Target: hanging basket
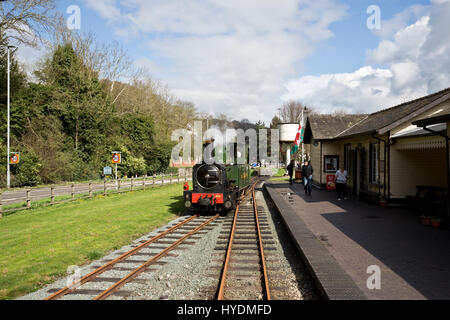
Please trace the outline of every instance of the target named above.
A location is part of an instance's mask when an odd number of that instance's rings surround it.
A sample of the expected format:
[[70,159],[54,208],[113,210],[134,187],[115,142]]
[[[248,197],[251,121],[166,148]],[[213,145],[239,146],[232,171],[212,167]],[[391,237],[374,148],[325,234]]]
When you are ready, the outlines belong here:
[[439,218],[432,218],[431,220],[431,224],[433,228],[439,228],[441,224],[441,221],[443,221]]

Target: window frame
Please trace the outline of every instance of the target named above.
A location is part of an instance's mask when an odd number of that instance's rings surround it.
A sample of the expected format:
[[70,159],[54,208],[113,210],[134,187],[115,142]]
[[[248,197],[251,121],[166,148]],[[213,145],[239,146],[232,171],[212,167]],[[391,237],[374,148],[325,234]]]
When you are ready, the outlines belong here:
[[[323,172],[326,173],[336,173],[337,170],[339,170],[339,155],[324,155],[323,164]],[[336,160],[336,169],[329,170],[328,171],[326,166],[327,164],[327,160],[330,159],[332,164],[333,162],[334,157]]]

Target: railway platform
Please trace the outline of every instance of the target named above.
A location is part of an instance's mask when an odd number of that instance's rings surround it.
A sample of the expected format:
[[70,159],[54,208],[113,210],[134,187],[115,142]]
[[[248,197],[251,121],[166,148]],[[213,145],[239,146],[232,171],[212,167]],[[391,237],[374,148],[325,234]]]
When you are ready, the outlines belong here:
[[[417,215],[403,208],[384,208],[361,201],[351,196],[345,201],[338,201],[335,192],[313,189],[312,196],[305,196],[302,184],[289,185],[283,182],[269,182],[264,186],[273,203],[280,213],[288,230],[323,294],[326,298],[336,300],[352,299],[397,300],[450,299],[450,231],[421,225]],[[374,275],[371,265],[380,269],[380,289],[367,284],[369,277]],[[368,281],[374,284],[373,277]]]

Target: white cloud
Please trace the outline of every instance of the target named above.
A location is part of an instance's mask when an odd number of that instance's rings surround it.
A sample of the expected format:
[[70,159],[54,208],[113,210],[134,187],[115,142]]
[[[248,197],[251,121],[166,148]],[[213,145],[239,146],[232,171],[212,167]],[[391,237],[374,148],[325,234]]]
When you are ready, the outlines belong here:
[[416,21],[422,17],[427,15],[427,11],[428,7],[420,5],[413,5],[398,13],[392,18],[388,20],[383,20],[381,24],[381,28],[372,30],[374,33],[381,38],[386,39],[391,38],[397,31],[405,28],[412,23]]
[[[372,112],[423,96],[443,89],[450,86],[450,36],[448,32],[450,28],[450,1],[432,1],[432,5],[426,12],[415,8],[409,8],[389,21],[382,23],[382,28],[387,25],[389,30],[376,33],[381,37],[378,47],[368,53],[367,66],[351,73],[301,77],[287,82],[286,87],[287,93],[282,97],[286,99],[299,99],[314,107],[321,112],[328,112],[332,110],[345,110],[351,113],[361,112],[365,113]],[[412,17],[412,13],[423,12],[427,15],[419,16],[412,24],[404,25],[406,17]]]
[[118,21],[123,19],[122,15],[120,11],[116,6],[117,5],[116,0],[97,0],[95,1],[85,1],[86,5],[90,8],[94,10],[103,18],[107,19],[111,21]]
[[450,1],[450,0],[431,0],[431,3],[436,4],[440,4],[449,3]]
[[[334,0],[287,0],[279,1],[265,0],[231,1],[211,0],[194,0],[190,1],[160,0],[149,1],[139,0],[108,1],[103,0],[94,5],[88,5],[108,21],[117,35],[146,39],[151,56],[139,58],[135,63],[140,66],[147,66],[158,72],[158,77],[164,80],[179,98],[192,101],[202,110],[214,113],[224,113],[233,118],[270,121],[284,91],[283,83],[301,69],[303,60],[311,54],[320,42],[333,36],[329,25],[343,18],[346,13],[346,7]],[[105,11],[107,6],[114,6],[113,15]]]
[[450,0],[431,0],[430,6],[414,5],[397,14],[391,19],[382,22],[382,29],[373,33],[379,37],[379,46],[367,52],[367,65],[353,72],[296,78],[306,57],[313,53],[319,43],[333,36],[330,25],[346,16],[346,7],[334,0],[286,0],[281,2],[254,0],[243,1],[199,0],[186,1],[166,0],[100,0],[86,3],[108,21],[115,34],[126,38],[144,39],[152,55],[135,60],[137,65],[146,67],[168,83],[174,94],[183,99],[192,101],[203,111],[226,114],[232,118],[270,121],[278,104],[289,99],[298,99],[322,112],[341,110],[352,112],[368,113],[434,92],[450,86]]
[[283,95],[283,100],[298,99],[304,102],[307,106],[312,107],[318,112],[324,113],[328,113],[339,110],[351,113],[368,113],[377,110],[381,105],[388,106],[393,101],[401,102],[404,97],[397,97],[392,95],[390,89],[394,76],[392,71],[384,69],[375,69],[371,67],[364,67],[352,73],[328,74],[317,76],[307,76],[287,82],[286,87],[287,93]]
[[369,62],[380,64],[390,63],[393,61],[399,61],[407,59],[417,60],[421,53],[421,49],[428,37],[431,31],[430,26],[430,16],[424,16],[413,24],[401,29],[395,33],[392,41],[383,39],[378,47],[369,54]]

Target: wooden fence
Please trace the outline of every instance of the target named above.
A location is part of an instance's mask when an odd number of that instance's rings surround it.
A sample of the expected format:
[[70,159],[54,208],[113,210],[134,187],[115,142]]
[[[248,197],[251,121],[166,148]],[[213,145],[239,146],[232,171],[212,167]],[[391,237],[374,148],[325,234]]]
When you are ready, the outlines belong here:
[[[80,199],[86,199],[101,195],[105,196],[111,194],[115,194],[127,192],[171,184],[185,182],[192,179],[185,173],[184,177],[170,174],[164,175],[145,176],[143,177],[112,180],[103,179],[103,184],[90,182],[77,184],[73,183],[69,185],[44,187],[37,187],[32,189],[20,190],[16,192],[26,193],[22,196],[11,199],[3,199],[1,191],[0,193],[0,218],[2,218],[3,213],[10,214],[16,211],[31,209],[33,201],[43,206],[46,206],[68,202]],[[56,197],[65,198],[60,200],[56,201]],[[60,189],[67,189],[67,192],[63,191]]]

